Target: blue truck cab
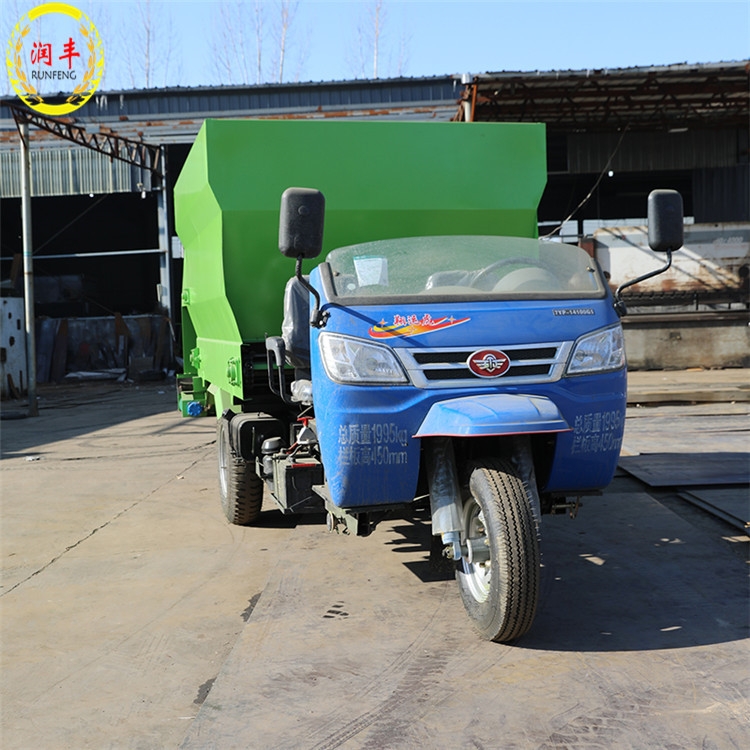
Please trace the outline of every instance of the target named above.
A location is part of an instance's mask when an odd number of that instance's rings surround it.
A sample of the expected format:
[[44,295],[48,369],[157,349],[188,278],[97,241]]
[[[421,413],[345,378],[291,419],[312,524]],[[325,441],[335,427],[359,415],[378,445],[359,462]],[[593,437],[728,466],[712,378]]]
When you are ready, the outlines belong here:
[[[389,239],[334,249],[306,278],[301,272],[301,260],[314,254],[320,243],[304,241],[322,234],[325,198],[314,189],[291,190],[282,196],[280,250],[298,259],[297,273],[286,289],[284,335],[267,340],[269,375],[279,396],[310,409],[291,452],[274,439],[264,449],[270,464],[323,469],[308,489],[327,509],[329,526],[367,535],[381,518],[410,506],[420,497],[429,497],[433,534],[440,539],[445,555],[455,561],[459,588],[467,613],[482,636],[498,642],[518,638],[530,628],[538,602],[540,516],[577,507],[580,496],[601,491],[613,478],[623,438],[626,403],[626,357],[619,308],[596,262],[581,247],[531,238],[458,235]],[[681,211],[674,239],[655,238],[654,245],[670,252],[681,244]],[[279,471],[272,471],[271,492],[279,490]],[[287,365],[295,367],[289,384],[284,373]]]

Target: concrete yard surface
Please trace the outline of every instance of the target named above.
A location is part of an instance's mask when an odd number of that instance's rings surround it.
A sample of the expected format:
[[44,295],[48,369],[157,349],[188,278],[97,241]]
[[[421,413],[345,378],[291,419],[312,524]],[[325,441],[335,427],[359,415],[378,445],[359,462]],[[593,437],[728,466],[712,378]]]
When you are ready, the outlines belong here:
[[742,747],[750,738],[747,686],[746,599],[742,563],[644,493],[615,492],[585,510],[575,522],[563,516],[545,520],[542,604],[531,633],[513,646],[478,641],[467,624],[453,580],[432,580],[424,557],[427,540],[412,527],[392,523],[367,540],[338,540],[306,527],[295,539],[306,551],[307,565],[296,565],[297,547],[282,554],[250,619],[188,733],[183,748],[335,748],[447,747],[486,748]]
[[[258,526],[243,528],[226,524],[219,506],[214,419],[182,420],[176,410],[173,385],[87,385],[42,388],[40,417],[2,422],[1,627],[2,750],[104,748],[357,748],[588,749],[599,748],[743,749],[750,746],[750,660],[747,535],[679,497],[711,490],[703,485],[655,486],[621,471],[602,497],[585,498],[577,518],[545,516],[542,525],[542,591],[532,631],[510,646],[483,642],[471,629],[450,570],[430,563],[430,523],[426,514],[383,522],[368,539],[329,535],[321,517],[283,517],[268,498]],[[747,404],[633,408],[628,413],[625,444],[630,457],[692,453],[697,467],[705,453],[746,454]],[[747,497],[747,485],[734,483],[720,487],[733,498]],[[711,440],[701,445],[698,434],[711,424]]]
[[[39,419],[2,422],[2,543],[3,585],[0,603],[2,658],[2,748],[162,748],[176,745],[194,716],[202,686],[213,678],[242,628],[252,594],[262,590],[267,576],[267,554],[245,540],[248,530],[227,525],[216,506],[215,428],[213,420],[182,421],[176,413],[173,387],[121,387],[87,386],[46,390]],[[289,533],[289,527],[264,530],[265,545],[271,546]]]

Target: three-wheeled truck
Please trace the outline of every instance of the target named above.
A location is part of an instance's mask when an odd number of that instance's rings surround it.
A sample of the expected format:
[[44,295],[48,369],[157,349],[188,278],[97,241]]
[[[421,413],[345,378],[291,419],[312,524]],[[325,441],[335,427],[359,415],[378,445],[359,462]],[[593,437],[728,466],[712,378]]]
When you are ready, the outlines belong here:
[[[537,605],[540,571],[539,533],[542,514],[577,509],[580,496],[600,492],[613,477],[623,435],[626,400],[626,363],[619,309],[596,262],[579,247],[537,239],[536,208],[546,180],[543,125],[303,121],[207,121],[201,130],[176,185],[176,223],[185,250],[182,329],[185,370],[178,378],[179,406],[185,416],[216,415],[221,505],[230,523],[251,524],[258,519],[266,489],[283,513],[327,513],[328,529],[367,536],[381,519],[429,502],[433,533],[455,566],[460,594],[473,625],[487,639],[510,642],[530,629]],[[681,246],[682,212],[680,195],[658,190],[648,200],[652,248],[670,254]],[[324,262],[311,264],[325,250]]]

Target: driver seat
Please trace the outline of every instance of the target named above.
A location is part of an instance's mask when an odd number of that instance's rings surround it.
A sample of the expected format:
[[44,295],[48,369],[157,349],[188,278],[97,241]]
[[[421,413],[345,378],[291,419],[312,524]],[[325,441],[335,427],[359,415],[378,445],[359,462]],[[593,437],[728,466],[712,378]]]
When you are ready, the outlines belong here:
[[292,277],[286,284],[284,296],[284,314],[282,324],[282,337],[285,347],[286,363],[295,368],[295,379],[310,379],[310,309],[309,292],[296,277]]

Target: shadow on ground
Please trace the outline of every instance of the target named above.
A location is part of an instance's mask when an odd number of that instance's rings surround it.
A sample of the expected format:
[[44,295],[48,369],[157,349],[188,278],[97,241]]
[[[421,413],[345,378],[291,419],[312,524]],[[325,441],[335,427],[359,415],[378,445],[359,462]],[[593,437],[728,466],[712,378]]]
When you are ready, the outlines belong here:
[[[723,544],[684,521],[643,492],[627,492],[589,501],[575,521],[565,516],[545,517],[542,526],[542,568],[540,602],[531,632],[513,644],[520,648],[562,651],[624,651],[683,648],[738,640],[749,637],[747,575],[743,561]],[[428,520],[418,519],[393,526],[394,537],[386,542],[399,554],[411,553],[412,558],[403,564],[424,582],[453,578],[453,565],[436,557]],[[467,618],[462,611],[456,617]]]
[[175,420],[181,419],[177,408],[174,382],[166,382],[135,385],[131,383],[94,382],[58,385],[46,384],[38,386],[39,413],[37,417],[19,418],[26,414],[28,408],[15,402],[3,402],[0,406],[0,416],[7,415],[12,418],[2,420],[0,451],[0,458],[18,457],[33,448],[35,453],[44,453],[36,448],[45,444],[67,439],[75,439],[95,431],[159,413],[174,411]]

